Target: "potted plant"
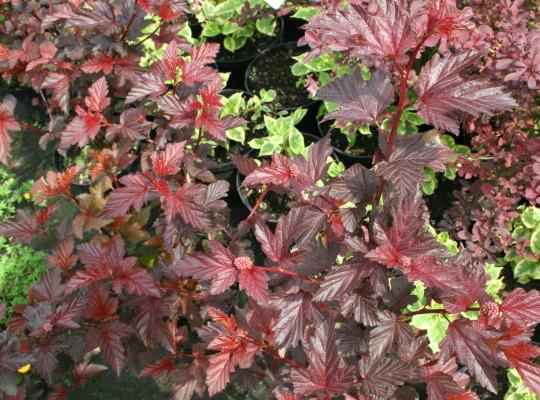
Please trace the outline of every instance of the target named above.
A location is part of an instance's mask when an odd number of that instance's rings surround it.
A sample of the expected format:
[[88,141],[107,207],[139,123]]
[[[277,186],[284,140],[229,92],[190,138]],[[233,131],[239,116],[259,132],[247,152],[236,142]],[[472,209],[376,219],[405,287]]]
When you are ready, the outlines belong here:
[[283,31],[283,21],[275,16],[275,11],[263,0],[228,0],[224,1],[206,0],[197,5],[195,15],[202,27],[201,39],[220,43],[220,51],[217,57],[217,63],[220,71],[232,72],[228,82],[230,88],[243,89],[242,81],[245,69],[251,60],[257,56],[260,52],[281,42]]

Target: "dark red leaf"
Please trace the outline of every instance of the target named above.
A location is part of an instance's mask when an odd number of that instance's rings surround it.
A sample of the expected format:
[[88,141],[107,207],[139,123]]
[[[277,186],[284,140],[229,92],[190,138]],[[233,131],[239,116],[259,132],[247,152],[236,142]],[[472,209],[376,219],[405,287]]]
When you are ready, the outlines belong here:
[[206,191],[202,186],[187,181],[183,186],[179,187],[173,195],[170,195],[165,198],[165,205],[164,209],[166,217],[168,221],[172,220],[173,216],[179,216],[183,222],[203,231],[208,229],[211,225],[211,221],[203,208],[199,202]]
[[177,174],[180,170],[181,163],[184,155],[184,149],[186,142],[183,141],[178,143],[170,144],[162,151],[154,153],[152,156],[152,166],[153,170],[158,176],[163,177]]
[[89,363],[84,363],[76,365],[75,369],[74,380],[74,384],[79,387],[85,387],[87,380],[100,373],[107,370],[109,368],[102,365]]
[[159,343],[164,349],[170,353],[175,353],[174,341],[175,333],[175,326],[169,322],[168,317],[172,314],[173,310],[171,299],[161,299],[154,297],[143,297],[141,296],[129,302],[129,306],[138,308],[138,310],[132,321],[135,325],[138,334],[144,343],[148,343],[149,339],[152,339]]
[[4,97],[0,103],[0,162],[1,162],[7,165],[9,155],[11,140],[10,132],[18,131],[20,129],[20,125],[15,119],[14,115],[16,100],[13,96],[9,95]]
[[150,364],[144,367],[144,369],[139,373],[139,377],[152,377],[156,378],[161,376],[165,374],[169,375],[176,370],[176,366],[171,359],[162,359],[156,363]]
[[186,255],[183,259],[177,260],[172,269],[181,276],[187,277],[189,276],[203,280],[212,280],[211,289],[211,294],[216,295],[222,293],[238,280],[238,271],[234,264],[235,257],[233,253],[217,242],[211,241],[208,244],[210,251],[205,253],[200,252]]
[[428,167],[436,171],[444,171],[445,167],[444,162],[453,155],[452,151],[444,145],[438,143],[430,133],[422,134],[401,136],[396,139],[393,151],[388,160],[378,163],[375,168],[375,173],[383,179],[390,182],[400,194],[404,196],[408,194],[416,192],[419,186],[425,178],[423,168]]
[[497,393],[497,384],[496,373],[492,365],[498,365],[498,361],[494,356],[492,351],[483,339],[483,335],[475,326],[471,320],[461,318],[451,322],[448,328],[446,336],[441,345],[442,351],[446,354],[456,353],[459,361],[467,367],[471,374],[475,376],[479,383],[487,389],[494,393]]
[[64,239],[60,244],[56,250],[54,255],[49,255],[48,260],[49,264],[54,267],[59,268],[63,270],[69,270],[76,264],[77,260],[77,256],[73,254],[74,247],[74,243],[73,239]]
[[126,358],[126,351],[121,340],[130,335],[133,332],[129,326],[118,321],[111,321],[105,323],[99,327],[90,328],[85,338],[87,351],[93,350],[94,348],[99,347],[100,348],[105,359],[111,366],[118,376],[123,368]]
[[362,378],[360,389],[366,396],[371,396],[374,398],[386,398],[396,390],[398,386],[402,385],[412,376],[412,372],[409,366],[398,360],[370,358],[360,360],[359,365],[360,375]]
[[104,109],[110,105],[111,100],[108,96],[108,86],[105,77],[102,77],[92,84],[92,86],[88,90],[88,95],[85,99],[85,103],[88,110],[95,113],[101,113]]
[[37,232],[38,226],[35,217],[22,210],[17,210],[17,214],[15,219],[0,224],[0,235],[9,236],[13,238],[15,242],[22,243],[30,243],[33,239]]
[[531,359],[536,358],[540,356],[540,348],[534,345],[525,343],[519,343],[514,346],[503,350],[506,357],[511,367],[516,368],[523,381],[536,396],[540,396],[540,366],[530,360]]
[[306,396],[311,396],[316,394],[320,397],[324,397],[325,395],[329,398],[341,395],[348,391],[354,380],[352,367],[343,366],[338,355],[335,331],[332,323],[324,323],[317,326],[314,336],[310,340],[309,352],[307,354],[309,365],[308,369],[293,369],[291,376],[292,381],[296,393]]
[[385,355],[394,345],[396,343],[406,342],[414,336],[411,327],[406,323],[400,320],[395,314],[386,311],[380,313],[378,322],[376,327],[371,330],[369,343],[370,345],[370,357],[374,359],[378,359]]
[[32,284],[30,288],[30,292],[32,296],[35,300],[42,301],[54,301],[59,299],[63,294],[65,289],[65,285],[61,284],[61,272],[57,269],[51,269],[46,272],[38,283]]
[[418,89],[419,98],[416,105],[420,115],[429,123],[442,130],[447,130],[456,134],[459,134],[459,126],[456,117],[459,112],[471,114],[477,117],[483,114],[490,116],[496,111],[507,111],[517,106],[515,100],[508,94],[504,92],[502,87],[493,83],[486,77],[464,78],[464,71],[476,64],[479,59],[480,55],[474,51],[467,51],[442,57],[437,54],[422,69]]
[[41,86],[43,88],[50,89],[53,93],[53,98],[58,104],[61,109],[67,114],[69,111],[69,104],[70,96],[69,92],[70,84],[70,75],[54,72],[50,72],[45,78]]
[[85,314],[86,318],[97,320],[107,320],[114,317],[116,314],[118,306],[118,299],[110,297],[107,289],[101,285],[94,285],[89,288],[89,302]]
[[505,298],[499,308],[503,313],[504,317],[514,323],[524,328],[540,323],[540,292],[535,290],[527,291],[521,288],[516,288]]
[[240,289],[245,290],[248,296],[260,304],[265,304],[268,299],[268,282],[269,278],[266,272],[250,267],[252,268],[241,269],[238,278]]
[[152,98],[155,98],[163,94],[167,91],[167,87],[159,76],[149,73],[144,73],[140,78],[134,85],[131,89],[126,98],[126,103],[129,104],[144,98],[148,96]]
[[373,73],[369,82],[364,81],[361,73],[358,69],[351,73],[342,77],[332,80],[329,84],[325,86],[317,93],[318,97],[325,101],[336,103],[340,106],[339,110],[328,113],[324,118],[326,120],[333,119],[344,122],[351,122],[357,125],[372,124],[378,124],[386,109],[394,99],[394,89],[388,77],[384,74],[378,71]]
[[109,195],[105,210],[105,216],[108,217],[118,216],[126,214],[131,207],[133,207],[138,211],[141,209],[145,202],[149,199],[153,189],[149,181],[144,176],[137,174],[130,174],[120,178],[119,181],[124,186],[116,189]]

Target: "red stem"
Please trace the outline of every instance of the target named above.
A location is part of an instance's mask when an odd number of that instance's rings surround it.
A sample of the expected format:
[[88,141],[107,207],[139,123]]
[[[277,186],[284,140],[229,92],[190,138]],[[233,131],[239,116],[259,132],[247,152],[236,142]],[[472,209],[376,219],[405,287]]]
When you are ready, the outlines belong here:
[[407,106],[406,102],[406,95],[408,87],[408,79],[418,53],[428,36],[429,35],[425,34],[411,53],[407,64],[404,70],[401,71],[401,78],[400,91],[397,109],[386,148],[386,152],[385,157],[388,161],[393,151],[394,142],[397,135],[397,131],[403,112]]
[[[423,309],[406,313],[401,315],[400,317],[405,318],[411,317],[415,315],[428,314],[454,314],[444,309],[427,309]],[[470,307],[465,310],[466,311],[480,311],[480,308],[476,307]]]
[[33,126],[25,122],[19,122],[20,125],[24,128],[38,133],[41,135],[47,134],[48,132],[39,128]]
[[281,274],[287,276],[298,278],[314,283],[319,283],[319,280],[310,276],[306,274],[300,273],[294,271],[286,270],[279,268],[270,267],[258,266],[254,266],[254,268],[264,271],[272,273],[276,273]]

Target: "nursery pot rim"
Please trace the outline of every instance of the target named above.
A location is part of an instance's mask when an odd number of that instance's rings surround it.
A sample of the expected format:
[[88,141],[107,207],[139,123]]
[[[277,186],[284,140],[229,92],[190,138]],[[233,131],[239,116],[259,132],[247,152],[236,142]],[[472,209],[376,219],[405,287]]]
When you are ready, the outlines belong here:
[[[372,163],[374,158],[375,154],[371,155],[367,155],[359,156],[342,149],[336,146],[332,145],[333,148],[336,153],[344,157],[347,157],[353,160],[357,160],[359,162],[365,161],[371,163]],[[321,118],[316,118],[317,125],[319,136],[323,137],[329,133],[330,129],[325,133],[322,128],[321,123]]]

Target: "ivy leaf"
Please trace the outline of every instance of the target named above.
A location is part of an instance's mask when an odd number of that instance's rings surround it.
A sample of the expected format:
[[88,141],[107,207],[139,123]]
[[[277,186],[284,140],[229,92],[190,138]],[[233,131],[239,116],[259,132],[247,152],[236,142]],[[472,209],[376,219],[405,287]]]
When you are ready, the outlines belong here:
[[447,130],[455,134],[459,134],[459,126],[456,117],[460,111],[478,117],[483,114],[490,116],[496,111],[507,111],[517,106],[515,100],[508,94],[504,92],[502,87],[490,82],[489,78],[480,77],[470,78],[463,77],[465,70],[475,65],[481,55],[474,51],[469,51],[456,54],[449,54],[443,57],[437,54],[422,68],[417,91],[419,96],[416,106],[420,116],[429,123],[442,130]]
[[338,354],[336,343],[336,336],[333,324],[327,323],[323,323],[316,327],[314,336],[310,339],[309,350],[307,353],[309,367],[305,369],[293,369],[291,376],[294,387],[296,393],[306,396],[311,396],[315,394],[330,397],[338,396],[348,391],[354,380],[352,367],[342,366]]
[[356,70],[351,73],[342,77],[332,80],[330,84],[321,88],[317,95],[323,100],[336,103],[341,107],[337,110],[329,113],[324,117],[324,120],[334,119],[343,122],[351,122],[358,126],[366,124],[377,124],[380,120],[384,112],[393,100],[394,96],[394,89],[387,75],[379,71],[373,73],[369,82],[364,80],[360,71]]

